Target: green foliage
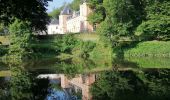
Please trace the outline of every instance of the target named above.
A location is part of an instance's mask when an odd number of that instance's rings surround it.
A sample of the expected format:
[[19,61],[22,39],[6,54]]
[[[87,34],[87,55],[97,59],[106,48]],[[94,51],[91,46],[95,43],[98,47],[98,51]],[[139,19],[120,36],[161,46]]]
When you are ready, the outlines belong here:
[[71,53],[72,49],[77,45],[78,41],[78,40],[75,39],[74,36],[70,35],[66,35],[62,37],[61,50],[61,52],[70,53]]
[[49,16],[55,18],[59,19],[59,17],[60,13],[63,8],[63,5],[62,7],[54,9],[53,11],[48,14]]
[[12,73],[12,77],[10,81],[10,85],[11,89],[10,87],[11,99],[14,100],[24,100],[22,99],[26,100],[30,100],[33,96],[33,94],[31,92],[31,83],[32,85],[31,80],[29,76],[29,73],[25,72],[22,68],[18,67],[12,67],[11,69]]
[[141,0],[135,1],[137,0],[125,0],[127,1],[121,0],[105,0],[103,4],[106,10],[106,13],[107,17],[105,21],[107,22],[107,26],[109,26],[113,29],[112,30],[110,34],[117,35],[131,35],[129,34],[133,35],[133,32],[136,27],[140,24],[143,18],[144,13],[143,12],[143,7],[142,7],[143,5]]
[[104,22],[105,16],[105,10],[102,4],[103,2],[103,0],[89,0],[88,3],[88,4],[93,11],[88,17],[88,21],[92,24],[98,24],[102,22],[103,20]]
[[35,37],[38,38],[38,41],[34,42],[36,43],[33,43],[30,45],[32,50],[35,51],[33,52],[41,55],[39,56],[43,55],[42,56],[46,54],[49,55],[54,56],[52,57],[59,55],[57,54],[64,53],[71,54],[73,48],[79,43],[77,39],[72,35],[68,34],[69,35],[59,35],[49,36],[45,36]]
[[147,13],[147,18],[149,18],[153,16],[162,15],[170,16],[170,4],[169,0],[145,0],[146,4],[145,3],[146,7],[145,9]]
[[73,0],[71,4],[68,5],[75,11],[78,11],[81,3],[81,0]]
[[32,52],[32,51],[29,47],[30,44],[32,39],[32,33],[30,25],[30,23],[21,21],[17,19],[16,19],[14,23],[10,25],[9,29],[10,33],[10,40],[11,44],[9,48],[9,54],[11,55],[15,55],[19,57],[19,58],[28,57]]
[[157,16],[151,18],[151,19],[144,22],[140,25],[138,27],[136,33],[142,40],[166,40],[170,38],[170,17],[161,15],[157,15]]
[[83,58],[88,58],[90,56],[89,53],[92,52],[96,45],[94,42],[88,41],[82,42],[84,41],[79,41],[79,44],[72,49],[73,56],[74,55],[76,55]]
[[103,72],[97,75],[99,77],[95,80],[97,81],[92,85],[90,92],[91,91],[94,100],[101,100],[105,99],[110,100],[126,100],[124,99],[130,100],[134,100],[138,99],[139,100],[143,100],[143,98],[144,96],[146,100],[162,100],[169,99],[169,93],[170,89],[168,75],[170,71],[165,69],[166,70],[161,70],[143,71],[139,73],[138,72],[128,71],[113,71],[107,72],[109,71]]
[[44,8],[48,5],[48,1],[50,0],[21,0],[23,1],[19,0],[0,0],[0,21],[5,22],[3,23],[8,24],[13,23],[14,19],[17,18],[23,21],[29,21],[31,25],[29,25],[33,28],[31,29],[38,30],[46,30],[46,25],[48,24],[49,20],[49,18],[46,11],[48,9]]
[[0,36],[4,31],[4,25],[0,23]]
[[140,25],[138,27],[136,31],[136,34],[139,35],[141,41],[142,40],[168,40],[170,35],[169,36],[170,32],[170,28],[169,30],[170,24],[169,25],[170,21],[170,3],[168,0],[164,0],[160,1],[160,0],[149,1],[150,0],[146,1],[146,8],[145,8],[147,15],[146,20]]
[[94,12],[96,13],[90,13],[92,14],[88,15],[88,21],[92,24],[98,23],[102,22],[104,18],[103,19],[103,14],[99,12]]

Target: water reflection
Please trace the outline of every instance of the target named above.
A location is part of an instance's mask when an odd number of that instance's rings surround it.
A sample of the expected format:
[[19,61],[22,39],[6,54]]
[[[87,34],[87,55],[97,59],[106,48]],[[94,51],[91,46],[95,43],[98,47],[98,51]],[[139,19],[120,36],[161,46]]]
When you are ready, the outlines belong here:
[[88,100],[92,99],[92,95],[91,97],[89,90],[92,83],[93,84],[95,81],[95,74],[82,74],[76,75],[76,77],[70,79],[66,76],[63,74],[51,74],[53,75],[47,74],[49,75],[42,75],[38,77],[44,77],[48,76],[50,80],[57,80],[60,82],[56,84],[60,87],[61,87],[59,90],[58,86],[56,90],[56,87],[54,87],[50,90],[50,94],[48,95],[47,100],[55,100],[56,97],[56,100]]
[[[0,69],[0,100],[144,100],[142,99],[151,100],[170,100],[170,71],[169,67],[164,67],[167,69],[162,69],[149,67],[149,69],[147,69],[150,65],[146,66],[139,63],[144,60],[134,60],[130,59],[126,60],[117,59],[111,60],[95,61],[87,59],[81,59],[75,58],[73,59],[62,60],[56,59],[50,59],[35,61],[30,61],[22,63],[5,63],[1,62]],[[155,66],[161,66],[162,62],[161,64],[153,65]],[[170,64],[167,63],[164,65],[169,66]]]
[[91,87],[91,91],[93,96],[93,100],[137,100],[169,100],[170,98],[170,70],[166,69],[154,69],[150,70],[138,71],[139,72],[128,70],[130,71],[112,71],[102,72],[97,75],[97,77],[96,81]]

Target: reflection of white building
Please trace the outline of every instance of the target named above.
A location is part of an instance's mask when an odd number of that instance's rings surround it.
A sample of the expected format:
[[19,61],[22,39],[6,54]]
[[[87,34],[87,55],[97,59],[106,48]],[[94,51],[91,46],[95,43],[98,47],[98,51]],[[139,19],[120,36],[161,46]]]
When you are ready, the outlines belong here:
[[38,78],[49,78],[51,80],[59,80],[61,87],[65,90],[67,90],[68,94],[72,94],[74,90],[75,93],[81,93],[82,99],[83,100],[92,100],[92,95],[90,94],[90,90],[89,90],[91,85],[95,82],[96,78],[96,75],[94,74],[82,74],[76,75],[76,77],[70,79],[66,76],[63,74],[41,74],[36,77]]
[[76,77],[72,79],[68,79],[65,75],[61,75],[61,86],[63,89],[67,88],[67,89],[69,88],[75,91],[76,92],[81,92],[82,96],[82,100],[91,100],[92,98],[91,94],[90,96],[90,91],[89,91],[91,84],[92,84],[94,83],[96,78],[95,74],[90,74],[86,75],[79,75]]
[[89,24],[89,22],[87,20],[88,15],[92,12],[90,8],[88,6],[86,2],[84,2],[84,3],[80,5],[80,10],[78,12],[72,11],[69,7],[65,6],[63,10],[61,12],[59,16],[59,20],[55,19],[54,18],[48,26],[48,34],[62,34],[69,33],[86,32],[92,32],[93,30],[93,26]]

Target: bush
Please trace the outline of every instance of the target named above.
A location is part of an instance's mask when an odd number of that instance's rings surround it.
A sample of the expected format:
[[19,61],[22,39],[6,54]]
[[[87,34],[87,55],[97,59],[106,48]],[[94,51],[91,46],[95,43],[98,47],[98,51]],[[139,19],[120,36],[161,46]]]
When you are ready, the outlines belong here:
[[89,53],[92,52],[96,45],[97,44],[91,41],[85,41],[87,42],[82,41],[79,41],[75,48],[72,49],[72,51],[73,55],[74,55],[84,58],[88,58],[89,57]]
[[66,35],[62,37],[61,44],[61,52],[67,53],[71,53],[72,49],[78,44],[78,40],[75,38],[73,37],[75,36],[70,35]]
[[12,23],[9,27],[10,36],[10,40],[11,44],[9,48],[9,53],[10,55],[14,55],[18,57],[19,58],[27,58],[27,56],[31,56],[29,55],[33,52],[32,51],[29,47],[30,44],[32,40],[32,30],[30,26],[30,23],[28,22],[21,21],[17,19],[16,19],[14,23]]

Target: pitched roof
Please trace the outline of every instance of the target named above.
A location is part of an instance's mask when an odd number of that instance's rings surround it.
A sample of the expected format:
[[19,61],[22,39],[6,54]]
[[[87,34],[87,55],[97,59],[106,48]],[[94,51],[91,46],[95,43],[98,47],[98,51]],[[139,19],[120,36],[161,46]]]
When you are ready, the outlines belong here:
[[60,15],[68,15],[72,14],[72,10],[67,6],[63,7],[65,8],[60,12]]

